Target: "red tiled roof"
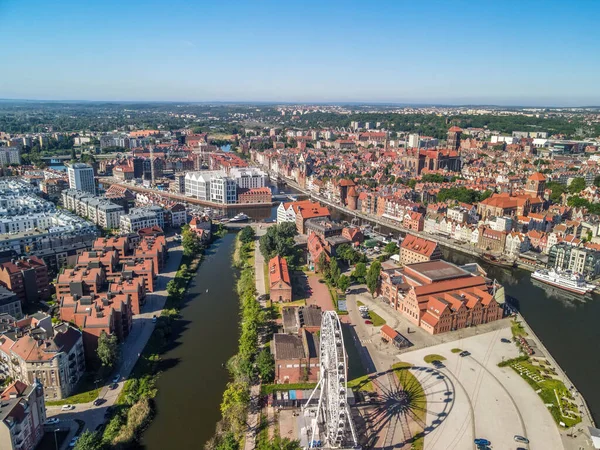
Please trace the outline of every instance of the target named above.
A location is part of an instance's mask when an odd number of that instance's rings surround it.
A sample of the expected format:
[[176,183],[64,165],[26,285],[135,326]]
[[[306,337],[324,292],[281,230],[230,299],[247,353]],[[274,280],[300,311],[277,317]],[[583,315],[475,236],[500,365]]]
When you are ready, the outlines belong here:
[[286,284],[290,285],[290,278],[287,263],[285,259],[277,255],[269,261],[269,272],[270,284],[272,285],[281,281],[285,282]]
[[402,242],[400,247],[427,256],[431,256],[437,247],[437,243],[429,240],[412,235],[408,234]]

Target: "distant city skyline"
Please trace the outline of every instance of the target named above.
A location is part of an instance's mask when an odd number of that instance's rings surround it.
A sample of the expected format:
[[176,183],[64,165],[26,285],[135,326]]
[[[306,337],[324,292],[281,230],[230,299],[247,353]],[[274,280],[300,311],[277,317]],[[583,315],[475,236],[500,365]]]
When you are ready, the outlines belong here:
[[351,1],[306,2],[300,5],[270,1],[213,3],[172,0],[167,4],[155,0],[119,2],[115,0],[82,2],[71,0],[51,4],[38,0],[27,2],[8,0],[0,3],[0,48],[4,62],[0,80],[0,99],[78,101],[128,101],[400,104],[454,106],[462,105],[571,107],[600,105],[600,30],[594,22],[600,12],[600,3],[589,1],[567,3],[553,0],[522,2],[429,1],[421,2],[380,1],[373,4]]

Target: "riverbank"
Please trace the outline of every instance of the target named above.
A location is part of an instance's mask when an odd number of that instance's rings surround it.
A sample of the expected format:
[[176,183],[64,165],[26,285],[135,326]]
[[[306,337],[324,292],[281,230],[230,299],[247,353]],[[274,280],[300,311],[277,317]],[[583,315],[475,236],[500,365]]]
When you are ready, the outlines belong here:
[[[583,436],[588,435],[587,426],[595,427],[596,425],[584,396],[574,388],[575,384],[552,356],[550,352],[545,346],[543,342],[537,335],[531,326],[527,322],[523,315],[518,312],[517,319],[521,325],[523,331],[527,334],[527,338],[533,340],[543,356],[556,370],[558,377],[571,392],[579,402],[579,408],[581,412],[582,422],[576,426],[579,429],[585,430],[576,434]],[[587,444],[586,439],[579,438],[575,438],[575,428],[569,432],[559,427],[565,448],[584,448]],[[572,387],[575,389],[570,389]]]
[[236,286],[239,300],[240,316],[240,333],[237,353],[227,363],[230,379],[224,392],[220,408],[221,412],[221,419],[217,425],[214,436],[206,443],[207,448],[215,448],[227,443],[235,449],[241,448],[247,438],[247,415],[250,408],[251,394],[256,390],[255,385],[260,391],[260,383],[256,383],[257,377],[255,365],[259,352],[259,337],[261,330],[265,324],[265,316],[261,311],[260,305],[256,298],[256,281],[254,264],[255,242],[254,233],[250,236],[238,232],[232,264],[241,269]]

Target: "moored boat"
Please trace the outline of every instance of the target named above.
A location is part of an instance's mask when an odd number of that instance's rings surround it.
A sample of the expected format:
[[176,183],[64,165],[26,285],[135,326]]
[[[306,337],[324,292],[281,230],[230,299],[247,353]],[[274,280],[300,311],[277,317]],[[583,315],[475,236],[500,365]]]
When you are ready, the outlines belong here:
[[242,212],[243,213],[239,213],[235,216],[228,221],[230,222],[243,222],[249,220],[249,216],[245,214]]
[[532,273],[531,277],[546,284],[571,292],[583,295],[592,291],[595,287],[594,285],[587,283],[582,275],[569,270],[563,271],[552,269],[540,269]]
[[506,260],[502,258],[499,258],[491,254],[487,253],[486,253],[482,255],[482,257],[485,261],[493,265],[494,265],[507,268],[511,268],[516,266],[516,263],[513,261]]

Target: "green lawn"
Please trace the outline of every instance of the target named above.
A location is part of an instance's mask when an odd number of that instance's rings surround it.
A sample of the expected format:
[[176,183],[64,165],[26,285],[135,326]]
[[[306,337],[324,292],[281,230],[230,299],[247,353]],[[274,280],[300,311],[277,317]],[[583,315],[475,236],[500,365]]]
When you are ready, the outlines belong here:
[[313,389],[316,385],[316,383],[296,383],[294,384],[266,384],[261,386],[261,394],[266,395],[278,391],[283,391],[303,389]]
[[427,414],[427,399],[423,387],[416,377],[408,369],[413,365],[403,362],[399,362],[392,365],[392,368],[395,372],[402,387],[409,395],[409,407],[418,419],[424,422]]
[[349,381],[348,382],[348,387],[354,390],[360,390],[364,391],[373,392],[374,390],[373,385],[370,379],[369,380],[370,375],[366,375],[362,376]]
[[511,322],[511,329],[513,337],[520,337],[518,336],[524,337],[528,336],[528,334],[525,330],[521,323],[521,322],[514,320],[512,321]]
[[386,321],[380,316],[373,311],[369,311],[369,315],[371,320],[373,324],[373,326],[381,326],[386,324]]
[[440,355],[436,354],[429,354],[431,355],[427,355],[424,357],[424,361],[427,363],[431,363],[436,360],[438,361],[442,361],[446,360],[446,358]]
[[450,352],[455,353],[460,353],[462,350],[459,348],[454,348],[450,350],[452,351]]
[[360,301],[355,302],[357,303],[357,306],[364,306],[364,303]]
[[[553,406],[548,408],[556,423],[563,422],[569,428],[581,422],[581,418],[575,403],[570,401],[564,400],[562,397],[570,398],[571,396],[568,390],[562,381],[550,377],[552,373],[549,367],[541,367],[538,365],[533,365],[530,361],[518,361],[510,366],[518,373],[516,365],[520,366],[522,371],[526,370],[544,379],[540,382],[533,379],[525,373],[520,374],[523,379],[536,391],[540,391],[538,394],[545,404],[552,404]],[[573,419],[561,415],[558,402],[555,392],[555,390],[558,394],[564,412],[570,410],[577,415],[577,419]]]
[[270,283],[269,272],[268,263],[266,262],[265,261],[263,265],[264,269],[264,276],[265,284],[266,294],[270,294]]
[[52,401],[46,401],[45,404],[49,406],[60,406],[68,404],[78,404],[91,402],[97,398],[100,391],[100,388],[94,389],[71,396],[62,400]]

